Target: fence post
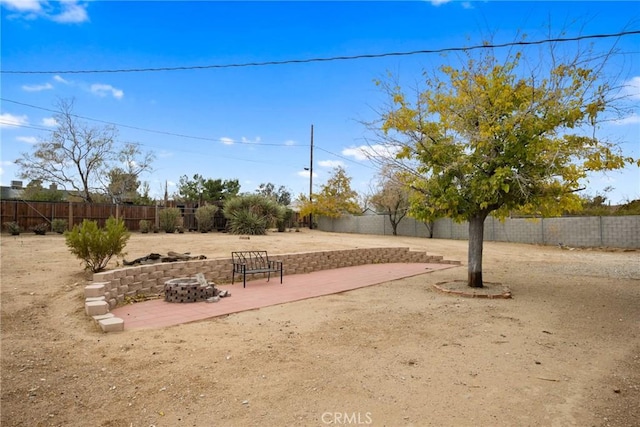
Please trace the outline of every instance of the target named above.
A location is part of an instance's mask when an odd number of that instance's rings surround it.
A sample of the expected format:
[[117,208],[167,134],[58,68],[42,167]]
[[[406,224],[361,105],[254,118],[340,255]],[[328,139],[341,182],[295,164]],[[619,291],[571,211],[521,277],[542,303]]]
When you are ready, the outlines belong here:
[[69,203],[68,220],[68,225],[69,229],[72,229],[73,227],[73,202],[70,201]]
[[155,229],[157,230],[159,227],[159,213],[158,206],[158,202],[156,199],[155,210]]

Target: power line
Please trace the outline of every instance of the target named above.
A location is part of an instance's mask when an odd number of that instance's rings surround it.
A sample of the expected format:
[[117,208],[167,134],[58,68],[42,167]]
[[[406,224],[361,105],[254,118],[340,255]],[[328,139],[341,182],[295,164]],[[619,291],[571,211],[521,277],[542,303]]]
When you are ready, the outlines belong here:
[[632,30],[615,33],[586,35],[571,37],[550,38],[533,41],[519,41],[496,44],[483,44],[464,47],[453,47],[402,52],[392,52],[377,54],[362,54],[350,56],[341,56],[273,61],[226,64],[215,64],[196,66],[162,67],[154,68],[106,69],[100,70],[64,70],[44,71],[22,70],[0,70],[1,74],[84,74],[107,73],[126,73],[172,71],[178,71],[212,69],[236,68],[308,63],[321,62],[342,61],[416,55],[466,51],[517,46],[528,46],[552,43],[557,43],[628,36],[640,34],[640,30]]
[[[274,143],[239,141],[231,139],[217,138],[212,138],[182,134],[165,131],[144,128],[107,121],[74,114],[70,114],[70,116],[77,118],[125,128],[147,132],[171,136],[213,142],[218,142],[225,143],[230,142],[234,144],[261,146],[273,146],[296,147],[304,147],[308,145],[294,145],[283,143],[278,144]],[[62,112],[55,110],[21,102],[0,97],[0,101],[28,107],[45,111],[58,114],[62,114]]]

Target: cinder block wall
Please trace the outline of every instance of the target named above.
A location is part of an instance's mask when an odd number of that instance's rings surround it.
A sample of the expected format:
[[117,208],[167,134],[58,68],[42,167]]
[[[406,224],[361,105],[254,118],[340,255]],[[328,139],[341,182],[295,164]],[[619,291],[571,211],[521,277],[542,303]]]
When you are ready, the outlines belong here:
[[[232,258],[226,258],[152,264],[130,267],[93,274],[93,285],[104,285],[104,298],[111,309],[124,302],[125,297],[163,293],[165,282],[171,279],[183,277],[192,277],[199,273],[203,273],[207,280],[220,284],[231,282],[232,266]],[[407,248],[371,248],[287,254],[270,254],[271,259],[283,261],[284,275],[308,273],[321,270],[368,264],[389,263],[438,263],[459,264],[459,261],[446,261],[440,256],[429,255],[425,252],[411,251]],[[261,275],[255,274],[256,279]]]
[[[596,247],[603,246],[625,248],[640,248],[640,216],[635,216],[542,218],[538,219],[508,218],[502,221],[489,216],[485,222],[484,237],[486,241],[502,241],[534,244],[555,245],[561,244],[578,247]],[[387,215],[331,218],[319,217],[317,221],[320,230],[333,232],[382,235],[392,235],[392,228]],[[457,223],[447,218],[435,220],[433,238],[468,240],[468,222]],[[427,227],[422,223],[406,216],[398,225],[398,236],[428,237]]]

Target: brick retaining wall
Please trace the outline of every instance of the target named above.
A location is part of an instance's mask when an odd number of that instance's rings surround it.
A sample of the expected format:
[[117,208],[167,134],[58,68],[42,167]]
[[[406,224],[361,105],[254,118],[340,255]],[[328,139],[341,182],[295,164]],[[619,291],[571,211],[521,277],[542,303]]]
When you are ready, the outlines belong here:
[[[207,280],[218,284],[231,282],[232,264],[231,258],[225,258],[151,264],[124,268],[93,274],[93,282],[88,287],[91,291],[90,296],[105,301],[111,309],[124,302],[126,296],[156,294],[163,292],[165,282],[174,278],[194,276],[202,272]],[[411,251],[407,248],[371,248],[286,254],[270,254],[272,259],[277,259],[283,262],[285,275],[309,273],[315,271],[368,264],[389,263],[441,263],[456,264],[460,262],[443,260],[442,256],[429,255],[425,252]]]

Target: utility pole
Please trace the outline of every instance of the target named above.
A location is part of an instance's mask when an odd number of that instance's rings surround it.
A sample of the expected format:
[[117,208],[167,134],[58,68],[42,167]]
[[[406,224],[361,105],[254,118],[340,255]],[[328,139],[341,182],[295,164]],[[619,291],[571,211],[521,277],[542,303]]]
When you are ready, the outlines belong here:
[[[309,166],[310,176],[309,183],[310,181],[309,188],[309,201],[312,208],[313,204],[312,198],[313,190],[313,148],[314,138],[313,123],[311,126],[310,150],[310,162]],[[313,230],[313,215],[310,211],[309,218],[309,228]]]

